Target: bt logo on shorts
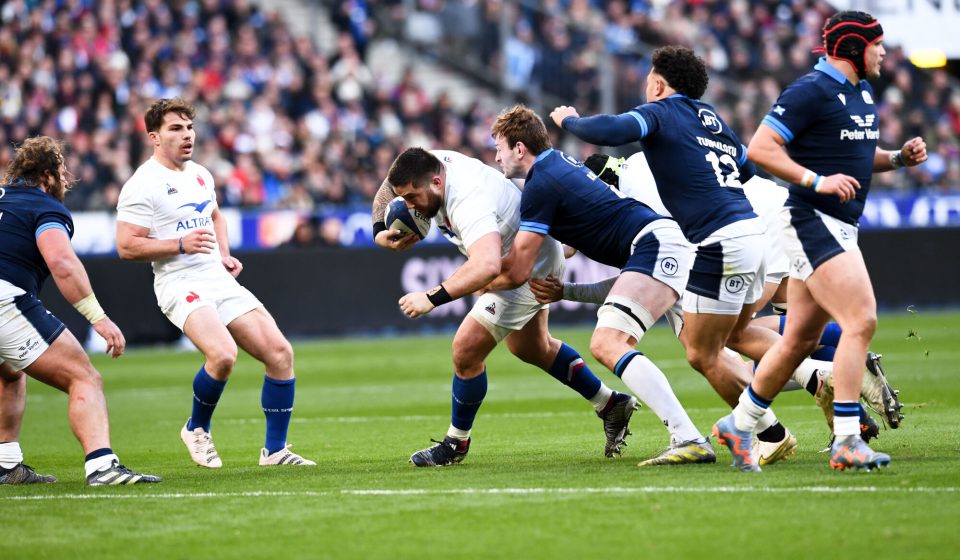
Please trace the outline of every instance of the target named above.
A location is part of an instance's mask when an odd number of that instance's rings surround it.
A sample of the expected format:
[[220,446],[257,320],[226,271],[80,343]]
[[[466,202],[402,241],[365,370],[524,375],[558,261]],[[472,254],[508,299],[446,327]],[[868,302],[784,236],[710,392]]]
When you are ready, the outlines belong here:
[[742,290],[745,286],[745,282],[742,276],[738,275],[734,275],[729,277],[725,281],[725,286],[728,292],[733,293],[737,293]]
[[185,300],[186,298],[187,303],[192,303],[200,300],[200,296],[191,290],[186,297]]
[[668,276],[673,276],[677,273],[679,269],[677,261],[671,257],[667,257],[661,261],[660,266],[663,273]]

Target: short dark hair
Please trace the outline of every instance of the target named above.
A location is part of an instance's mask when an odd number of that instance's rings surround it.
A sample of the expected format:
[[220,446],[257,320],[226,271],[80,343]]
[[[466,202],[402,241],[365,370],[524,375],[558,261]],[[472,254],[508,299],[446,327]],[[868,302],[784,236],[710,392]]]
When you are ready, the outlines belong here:
[[586,158],[584,165],[600,178],[604,182],[619,189],[620,170],[623,160],[615,157],[600,153],[595,153]]
[[420,147],[412,147],[399,154],[390,167],[387,178],[388,182],[394,188],[408,184],[412,184],[416,188],[422,188],[430,181],[433,176],[438,175],[444,172],[444,167],[441,161],[428,151]]
[[700,99],[705,93],[709,79],[704,61],[689,48],[676,46],[665,46],[654,50],[651,58],[654,71],[665,79],[670,86],[679,93],[693,99]]
[[[3,184],[33,188],[46,187],[48,194],[63,202],[65,194],[72,186],[74,181],[69,180],[65,183],[61,181],[60,167],[65,165],[64,153],[65,147],[63,142],[47,136],[39,136],[26,139],[17,149],[13,158],[8,165],[4,173]],[[44,184],[44,178],[52,179],[53,185]]]
[[491,137],[501,136],[506,140],[509,148],[513,148],[519,142],[523,142],[530,154],[537,155],[552,147],[544,122],[533,110],[522,104],[518,104],[501,112],[491,129]]
[[156,100],[147,111],[144,118],[147,132],[158,132],[162,126],[165,115],[172,112],[192,121],[195,117],[196,112],[193,106],[181,98],[164,98]]

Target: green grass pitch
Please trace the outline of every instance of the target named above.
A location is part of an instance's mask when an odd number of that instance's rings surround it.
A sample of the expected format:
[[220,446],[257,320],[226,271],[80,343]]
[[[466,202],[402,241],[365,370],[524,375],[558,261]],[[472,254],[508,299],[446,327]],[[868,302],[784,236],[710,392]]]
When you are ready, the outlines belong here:
[[[779,416],[801,441],[798,457],[752,476],[731,470],[729,452],[720,446],[716,465],[637,469],[636,464],[667,445],[666,431],[645,407],[634,416],[629,444],[622,459],[604,459],[602,426],[586,402],[541,371],[521,363],[500,347],[489,360],[490,390],[474,427],[472,451],[463,464],[441,469],[416,469],[407,462],[410,454],[443,435],[449,421],[450,336],[312,342],[296,344],[298,388],[290,439],[298,452],[319,462],[316,468],[267,469],[256,466],[265,426],[259,403],[262,370],[247,355],[241,358],[214,417],[213,433],[225,467],[215,472],[193,466],[177,434],[189,413],[192,377],[200,364],[199,354],[135,350],[117,361],[94,358],[106,381],[114,448],[128,466],[164,477],[162,485],[90,489],[83,485],[82,454],[68,427],[65,395],[31,380],[22,443],[29,465],[60,478],[57,484],[27,487],[0,486],[3,525],[0,558],[429,558],[452,557],[485,558],[834,558],[946,558],[960,545],[960,381],[960,314],[925,313],[882,315],[873,346],[906,404],[903,427],[882,432],[875,446],[893,456],[891,468],[875,473],[833,473],[820,452],[829,437],[821,412],[806,393],[786,393],[774,404]],[[650,332],[640,347],[663,369],[703,434],[727,409],[703,379],[686,365],[678,345],[665,327]],[[586,354],[588,328],[553,333]],[[608,385],[621,390],[623,384],[591,359],[587,362]]]

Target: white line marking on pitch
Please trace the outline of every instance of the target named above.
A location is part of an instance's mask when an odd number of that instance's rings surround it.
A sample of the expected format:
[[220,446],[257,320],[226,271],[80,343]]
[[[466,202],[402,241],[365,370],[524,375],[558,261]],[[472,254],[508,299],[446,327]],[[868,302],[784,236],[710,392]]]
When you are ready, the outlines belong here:
[[570,488],[478,488],[456,489],[348,489],[337,491],[275,491],[175,493],[137,494],[75,494],[20,496],[1,496],[2,501],[104,500],[150,500],[224,498],[322,497],[339,495],[354,496],[411,496],[434,495],[529,495],[624,494],[760,494],[798,493],[815,494],[870,493],[919,494],[952,493],[960,492],[959,487],[882,487],[872,486],[850,487],[810,486],[784,487],[668,487],[647,486],[641,487]]

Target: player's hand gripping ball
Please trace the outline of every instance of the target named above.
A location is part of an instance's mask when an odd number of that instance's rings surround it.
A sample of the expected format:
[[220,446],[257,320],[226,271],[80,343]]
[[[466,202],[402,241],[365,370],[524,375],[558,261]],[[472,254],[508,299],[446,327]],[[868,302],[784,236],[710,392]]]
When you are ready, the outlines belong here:
[[386,210],[384,221],[385,226],[389,229],[394,230],[400,230],[407,233],[412,233],[422,240],[429,232],[431,224],[431,220],[423,215],[415,209],[408,208],[402,197],[398,197],[391,201]]

